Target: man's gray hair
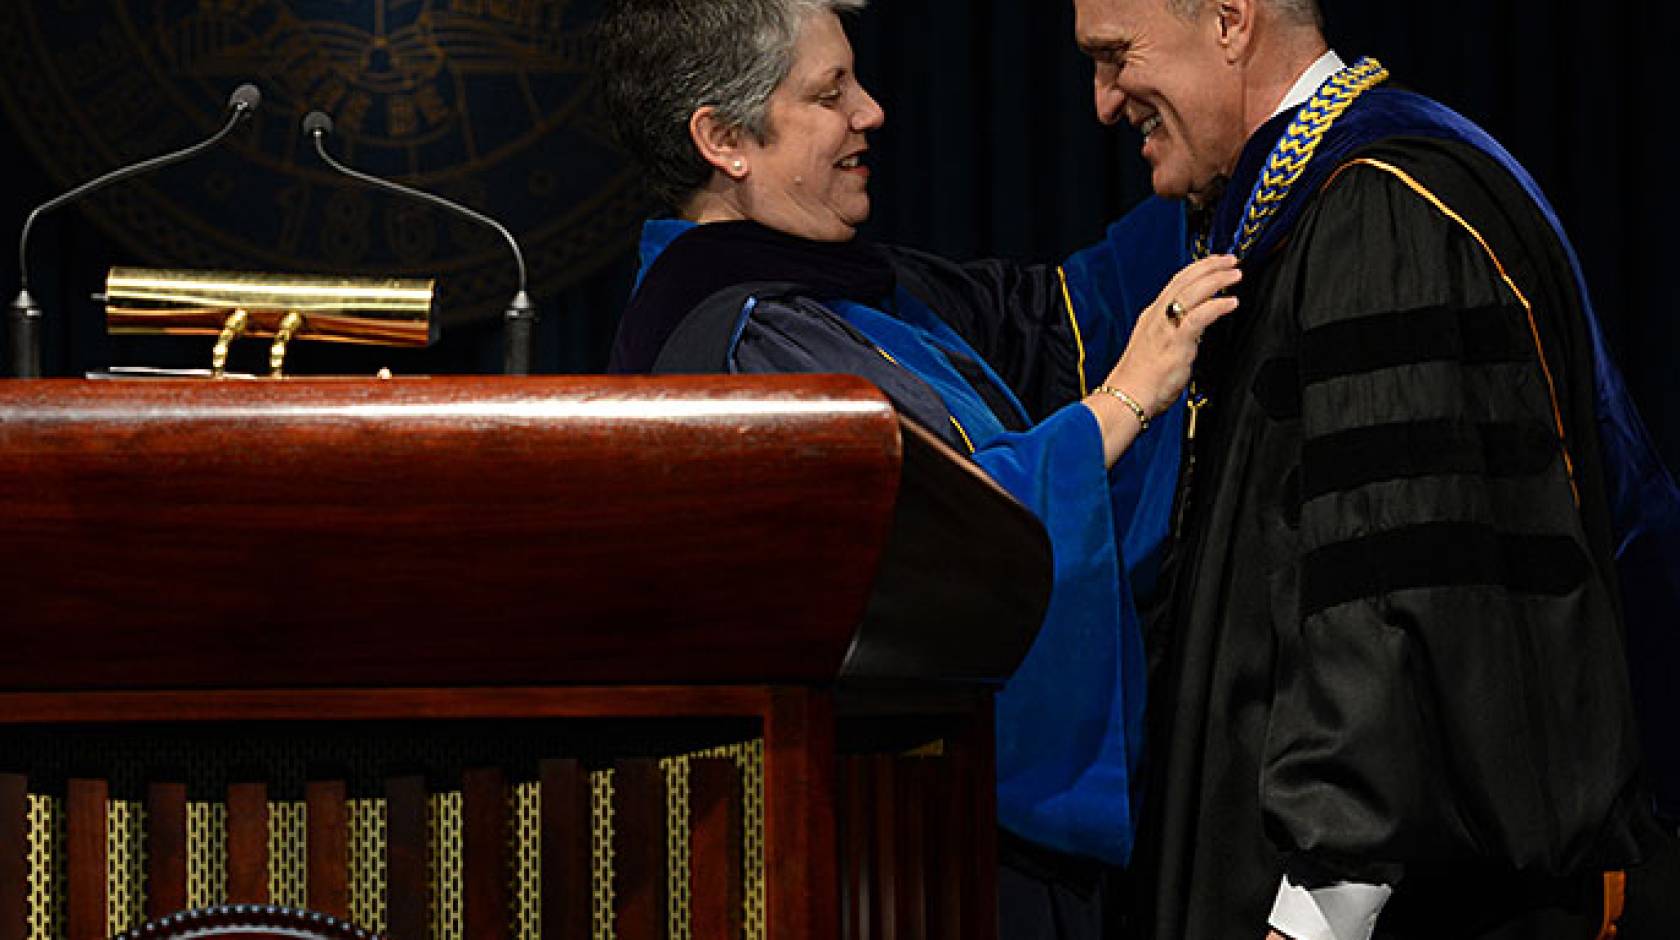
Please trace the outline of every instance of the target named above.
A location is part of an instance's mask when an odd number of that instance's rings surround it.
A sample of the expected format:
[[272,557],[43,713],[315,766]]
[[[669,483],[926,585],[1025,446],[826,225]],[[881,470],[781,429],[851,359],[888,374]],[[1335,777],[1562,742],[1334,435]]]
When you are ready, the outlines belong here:
[[768,103],[772,94],[790,72],[799,31],[810,16],[826,11],[838,13],[862,10],[868,0],[618,0],[598,25],[598,62],[605,104],[618,143],[645,166],[649,188],[670,206],[677,208],[708,180],[712,168],[698,154],[689,135],[689,119],[701,107],[712,106],[723,125],[738,127],[762,141],[769,137]]
[[[1322,12],[1317,0],[1260,0],[1288,21],[1304,25],[1310,24],[1320,29],[1324,26]],[[1168,8],[1179,16],[1187,19],[1193,17],[1203,9],[1218,0],[1167,0]]]

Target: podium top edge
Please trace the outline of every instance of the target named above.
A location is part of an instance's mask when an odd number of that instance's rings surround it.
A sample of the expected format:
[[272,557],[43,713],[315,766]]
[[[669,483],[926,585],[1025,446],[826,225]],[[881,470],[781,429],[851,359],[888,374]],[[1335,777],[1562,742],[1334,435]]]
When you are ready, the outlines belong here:
[[378,409],[381,417],[422,417],[434,409],[464,416],[471,413],[568,417],[676,417],[692,411],[697,417],[828,416],[894,423],[897,414],[883,392],[861,377],[842,375],[669,376],[465,376],[382,378],[327,377],[272,380],[222,380],[164,377],[16,380],[0,381],[0,422],[120,413],[186,419],[234,409],[246,416],[266,412],[300,417],[305,410]]

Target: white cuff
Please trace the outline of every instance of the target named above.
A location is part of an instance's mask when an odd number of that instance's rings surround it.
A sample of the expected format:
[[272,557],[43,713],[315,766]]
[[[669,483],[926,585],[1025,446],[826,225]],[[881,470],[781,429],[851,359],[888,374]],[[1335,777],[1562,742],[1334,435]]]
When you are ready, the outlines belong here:
[[1352,882],[1337,882],[1323,887],[1308,889],[1294,884],[1286,877],[1281,880],[1268,925],[1293,940],[1371,940],[1378,916],[1394,890],[1390,886]]

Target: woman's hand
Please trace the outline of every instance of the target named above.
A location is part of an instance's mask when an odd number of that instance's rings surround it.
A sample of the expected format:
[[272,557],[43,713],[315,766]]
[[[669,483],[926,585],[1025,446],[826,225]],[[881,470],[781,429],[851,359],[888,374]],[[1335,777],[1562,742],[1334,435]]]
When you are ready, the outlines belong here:
[[1220,295],[1240,282],[1242,275],[1234,256],[1218,255],[1193,262],[1175,275],[1157,298],[1138,318],[1126,349],[1102,387],[1085,400],[1102,427],[1106,460],[1111,467],[1141,430],[1143,419],[1153,420],[1171,406],[1188,383],[1200,338],[1209,325],[1237,308],[1237,298]]
[[1241,272],[1233,255],[1217,255],[1194,262],[1176,274],[1153,303],[1139,317],[1126,348],[1105,384],[1125,390],[1145,409],[1151,420],[1168,409],[1187,385],[1200,338],[1210,324],[1237,308],[1238,299],[1219,295],[1241,281]]

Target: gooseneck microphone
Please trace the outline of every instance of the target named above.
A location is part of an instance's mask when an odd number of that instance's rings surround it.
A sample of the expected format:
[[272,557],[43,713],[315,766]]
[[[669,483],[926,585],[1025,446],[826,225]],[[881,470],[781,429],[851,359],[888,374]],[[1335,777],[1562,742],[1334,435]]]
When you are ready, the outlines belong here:
[[504,316],[504,373],[510,375],[529,375],[531,367],[533,331],[538,314],[527,293],[527,269],[523,254],[515,238],[505,226],[486,215],[439,196],[355,170],[334,159],[325,149],[324,139],[333,132],[333,122],[325,112],[317,110],[308,113],[302,120],[303,134],[312,140],[316,151],[323,161],[338,172],[369,185],[416,199],[495,230],[507,242],[516,263],[518,289]]
[[40,332],[42,312],[28,291],[28,242],[31,229],[39,216],[125,179],[186,160],[216,145],[238,125],[251,116],[261,103],[261,94],[256,85],[247,83],[235,89],[227,100],[228,117],[222,128],[212,136],[190,147],[119,168],[60,195],[34,209],[26,218],[19,241],[19,270],[20,292],[10,306],[8,329],[8,358],[13,376],[21,378],[40,378]]

